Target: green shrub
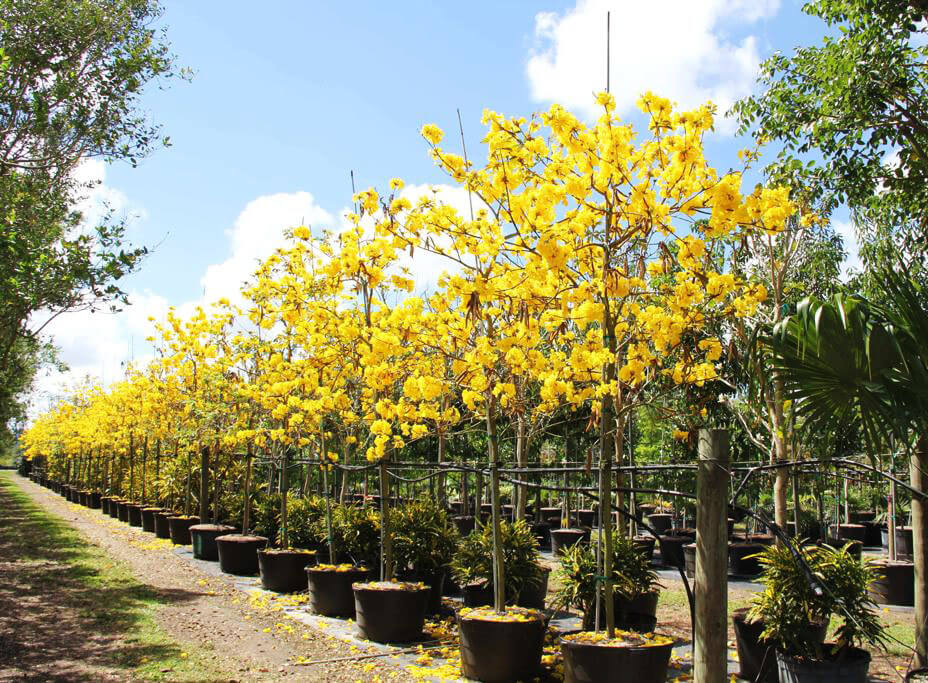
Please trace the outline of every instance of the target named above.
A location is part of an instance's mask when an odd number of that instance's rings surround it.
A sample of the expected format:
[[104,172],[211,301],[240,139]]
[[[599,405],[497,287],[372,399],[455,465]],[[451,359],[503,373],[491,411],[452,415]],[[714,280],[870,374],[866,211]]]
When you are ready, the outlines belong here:
[[337,553],[347,555],[353,563],[372,568],[378,566],[380,559],[380,516],[378,512],[370,508],[363,508],[344,505],[338,505],[333,508],[333,540],[335,544]]
[[[839,619],[834,650],[866,644],[881,645],[885,639],[884,628],[867,590],[875,575],[873,567],[859,560],[846,549],[838,550],[825,546],[804,548],[796,555],[787,547],[770,546],[759,555],[764,570],[760,580],[766,588],[755,597],[751,610],[751,617],[763,619],[765,627],[762,637],[773,641],[781,651],[794,655],[809,657],[820,660],[825,658],[825,646],[812,636],[816,624],[826,623],[833,618]],[[816,577],[817,581],[810,581],[810,575]]]
[[[595,607],[597,584],[602,592],[602,584],[595,579],[601,574],[596,562],[595,550],[592,545],[579,543],[561,551],[560,564],[556,574],[560,587],[557,594],[555,604],[562,607],[576,607],[588,616]],[[628,598],[651,592],[659,587],[657,574],[652,568],[648,557],[635,546],[633,540],[616,534],[613,538],[613,589],[615,594]]]
[[[288,522],[289,540],[291,547],[303,549],[315,549],[327,540],[325,529],[325,499],[314,495],[306,498],[292,496],[288,497]],[[277,537],[280,543],[280,530]]]
[[424,499],[401,506],[392,512],[391,521],[395,565],[398,571],[410,571],[422,574],[432,573],[447,567],[455,552],[460,536],[455,526],[449,518],[446,512],[430,499]]
[[[536,539],[527,524],[521,519],[513,523],[501,520],[500,525],[504,558],[505,588],[507,601],[513,601],[518,597],[523,585],[538,585],[542,578],[542,570],[538,562],[539,557]],[[462,585],[482,580],[492,581],[493,533],[491,524],[480,525],[470,534],[462,539],[450,564],[451,570],[456,582]]]

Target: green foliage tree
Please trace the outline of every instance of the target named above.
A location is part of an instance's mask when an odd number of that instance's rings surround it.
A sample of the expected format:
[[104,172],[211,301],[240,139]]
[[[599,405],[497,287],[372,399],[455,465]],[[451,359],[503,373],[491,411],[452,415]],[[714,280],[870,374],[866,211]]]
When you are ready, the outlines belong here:
[[[64,3],[53,0],[0,0],[0,263],[0,386],[11,387],[28,385],[29,371],[41,361],[41,334],[46,324],[64,312],[127,302],[118,282],[137,267],[147,250],[125,246],[125,223],[108,214],[97,225],[87,226],[74,204],[89,188],[75,180],[74,169],[84,159],[126,160],[134,165],[156,146],[168,142],[140,107],[140,97],[147,83],[187,74],[176,68],[161,29],[155,27],[163,12],[158,0],[80,0]],[[7,391],[1,397],[0,417],[7,426],[18,396]]]

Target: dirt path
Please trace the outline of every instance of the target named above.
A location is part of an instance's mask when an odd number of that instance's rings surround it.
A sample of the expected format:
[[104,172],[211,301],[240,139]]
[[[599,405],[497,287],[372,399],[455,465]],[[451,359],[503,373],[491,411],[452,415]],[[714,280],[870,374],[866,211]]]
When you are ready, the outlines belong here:
[[[306,667],[293,664],[297,658],[312,660],[352,655],[348,645],[310,629],[281,627],[279,615],[253,608],[227,577],[207,576],[175,554],[167,543],[96,512],[67,502],[63,498],[10,472],[0,474],[0,680],[131,680],[155,678],[174,680],[327,680],[332,681],[405,680],[407,675],[386,661],[375,660],[376,664],[338,663]],[[130,586],[102,586],[85,566],[75,573],[72,560],[80,551],[81,538],[66,538],[55,518],[63,521],[91,545],[88,554],[105,563],[103,568],[124,568]],[[139,624],[125,623],[121,616],[149,603],[153,629],[169,636],[160,647],[144,646],[145,652],[131,652]],[[184,671],[173,669],[177,659],[202,663]],[[15,496],[14,486],[41,508],[39,512]],[[100,623],[100,610],[112,623]],[[43,521],[42,510],[52,517]],[[169,664],[159,669],[159,659]]]

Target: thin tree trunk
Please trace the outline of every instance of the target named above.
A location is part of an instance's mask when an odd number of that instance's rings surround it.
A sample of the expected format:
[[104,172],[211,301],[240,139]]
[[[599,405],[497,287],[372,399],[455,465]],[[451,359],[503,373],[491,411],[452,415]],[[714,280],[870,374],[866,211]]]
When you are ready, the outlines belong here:
[[493,582],[494,596],[494,607],[497,613],[505,613],[505,571],[500,522],[498,439],[495,410],[495,400],[492,396],[488,399],[486,424],[487,430],[491,480],[491,512],[493,540],[493,562],[494,578]]
[[250,525],[251,503],[251,484],[252,470],[253,450],[250,442],[247,447],[244,487],[243,515],[242,524],[242,535],[248,535]]
[[[914,576],[915,658],[914,667],[928,667],[928,503],[920,496],[913,494],[911,502],[913,543]],[[914,490],[924,493],[928,492],[928,438],[922,437],[918,441],[910,460],[910,482]]]
[[201,457],[200,464],[200,495],[199,499],[200,507],[199,515],[201,524],[206,524],[209,519],[209,499],[208,495],[209,491],[209,446],[201,446],[200,453]]

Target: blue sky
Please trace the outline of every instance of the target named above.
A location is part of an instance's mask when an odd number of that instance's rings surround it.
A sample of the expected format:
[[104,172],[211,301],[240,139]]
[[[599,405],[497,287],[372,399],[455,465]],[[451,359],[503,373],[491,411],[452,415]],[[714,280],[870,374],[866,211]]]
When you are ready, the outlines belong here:
[[[139,166],[88,164],[87,175],[103,182],[87,205],[104,199],[132,216],[132,240],[154,248],[141,271],[124,281],[136,304],[120,315],[78,313],[58,319],[50,329],[72,371],[43,376],[40,389],[48,396],[87,373],[113,380],[128,357],[144,358],[148,314],[161,315],[169,304],[184,308],[234,289],[254,262],[279,244],[281,228],[301,222],[332,223],[351,200],[349,170],[354,169],[358,187],[384,186],[396,175],[413,185],[446,181],[433,166],[418,130],[426,122],[436,123],[448,132],[445,147],[458,149],[456,107],[461,109],[471,159],[482,159],[480,117],[484,108],[525,116],[557,100],[583,115],[605,80],[605,12],[612,10],[612,89],[625,116],[640,121],[631,104],[646,88],[690,106],[712,97],[723,107],[750,91],[760,58],[819,40],[824,26],[801,13],[799,0],[590,0],[582,2],[404,2],[314,3],[292,0],[262,3],[166,0],[163,20],[179,64],[194,69],[192,82],[172,81],[147,89],[142,105],[174,143],[143,160]],[[708,145],[710,159],[720,170],[737,164],[736,151],[745,145],[723,121]]]

